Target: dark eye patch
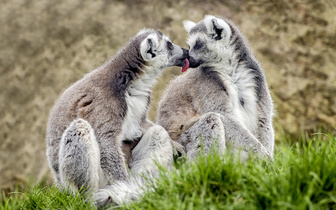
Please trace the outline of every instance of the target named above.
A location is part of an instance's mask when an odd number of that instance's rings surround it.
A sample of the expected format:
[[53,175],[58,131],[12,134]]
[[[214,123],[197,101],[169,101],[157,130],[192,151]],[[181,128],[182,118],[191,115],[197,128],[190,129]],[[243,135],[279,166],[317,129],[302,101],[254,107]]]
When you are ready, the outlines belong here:
[[198,50],[202,48],[203,46],[203,42],[202,42],[199,40],[197,40],[193,48],[194,50]]
[[173,50],[174,48],[172,43],[171,42],[167,42],[167,47],[169,50]]

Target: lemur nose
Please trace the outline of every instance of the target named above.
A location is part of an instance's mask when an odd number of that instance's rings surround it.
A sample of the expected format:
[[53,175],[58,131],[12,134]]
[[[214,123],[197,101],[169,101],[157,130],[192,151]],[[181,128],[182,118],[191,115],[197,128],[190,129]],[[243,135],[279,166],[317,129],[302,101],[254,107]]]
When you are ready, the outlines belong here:
[[182,48],[183,52],[183,57],[188,58],[189,58],[189,51],[186,49]]

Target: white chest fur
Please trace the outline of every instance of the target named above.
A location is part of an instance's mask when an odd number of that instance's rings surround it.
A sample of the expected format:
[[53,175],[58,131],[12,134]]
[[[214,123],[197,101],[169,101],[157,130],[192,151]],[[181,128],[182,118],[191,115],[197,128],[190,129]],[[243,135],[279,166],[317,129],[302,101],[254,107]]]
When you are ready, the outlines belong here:
[[238,112],[241,118],[241,122],[252,132],[256,131],[258,121],[257,120],[258,116],[257,115],[257,101],[256,90],[255,88],[256,84],[254,79],[254,75],[247,69],[243,66],[239,66],[236,70],[232,76],[232,79],[234,83],[233,87],[235,96],[231,98],[232,103],[234,104],[234,108],[236,112]]
[[151,76],[145,73],[141,77],[134,80],[127,89],[125,96],[126,101],[127,105],[127,113],[123,123],[122,130],[121,140],[133,140],[138,138],[142,136],[142,129],[141,129],[143,117],[147,117],[148,104],[152,86],[155,82],[155,78],[151,78]]
[[231,112],[235,119],[239,121],[242,125],[253,133],[256,130],[258,121],[257,110],[257,99],[255,89],[256,84],[254,80],[254,76],[249,68],[248,70],[244,65],[239,65],[236,63],[231,63],[231,65],[227,64],[222,65],[218,68],[214,68],[221,74],[219,74],[227,89],[230,100],[231,108]]

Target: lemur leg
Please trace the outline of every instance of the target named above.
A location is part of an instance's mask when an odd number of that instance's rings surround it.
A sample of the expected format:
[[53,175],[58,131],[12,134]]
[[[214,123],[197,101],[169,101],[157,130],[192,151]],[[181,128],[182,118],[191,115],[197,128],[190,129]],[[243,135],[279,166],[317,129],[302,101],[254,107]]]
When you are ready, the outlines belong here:
[[93,196],[97,206],[105,206],[111,204],[117,204],[128,203],[139,199],[144,194],[146,190],[153,190],[148,186],[149,182],[155,182],[155,180],[159,175],[159,166],[169,167],[173,167],[173,143],[167,131],[162,127],[158,125],[154,125],[147,130],[138,144],[132,151],[132,158],[130,163],[130,167],[132,175],[125,180],[118,180],[112,184],[98,190]]
[[158,165],[166,167],[170,167],[173,166],[173,148],[172,141],[167,131],[163,127],[158,125],[154,125],[148,129],[136,147],[132,150],[132,158],[130,164],[131,172],[134,174],[158,174]]
[[274,132],[271,119],[263,118],[260,117],[258,122],[258,126],[256,134],[256,137],[260,142],[268,151],[270,156],[273,158],[274,152]]
[[211,149],[215,147],[219,149],[220,152],[224,152],[226,150],[225,133],[224,127],[222,122],[220,118],[220,114],[209,112],[201,117],[197,122],[181,135],[178,141],[184,146],[186,151],[187,156],[191,161],[201,153],[202,149],[206,155],[211,152]]
[[[214,142],[217,143],[216,147],[220,148],[219,151],[226,151],[226,146],[230,145],[230,151],[234,153],[234,155],[239,157],[240,160],[246,160],[251,152],[260,156],[268,159],[272,159],[269,153],[265,147],[260,143],[252,133],[245,128],[237,121],[228,115],[224,115],[210,112],[206,114],[198,121],[179,137],[179,142],[186,147],[185,148],[187,155],[191,160],[195,158],[200,152],[203,148],[205,154],[208,154]],[[203,147],[200,145],[203,140]]]
[[247,159],[250,152],[252,152],[257,155],[264,158],[268,159],[272,159],[268,151],[252,133],[244,127],[236,120],[230,116],[228,115],[220,115],[221,120],[225,128],[225,131],[226,143],[231,146],[231,148],[235,154],[240,153],[240,157],[246,159]]
[[61,185],[64,187],[69,187],[74,192],[75,192],[82,188],[87,191],[94,191],[98,190],[99,186],[103,184],[104,180],[103,174],[100,165],[100,154],[99,147],[92,128],[88,122],[82,119],[77,119],[72,122],[63,134],[60,144],[59,159]]

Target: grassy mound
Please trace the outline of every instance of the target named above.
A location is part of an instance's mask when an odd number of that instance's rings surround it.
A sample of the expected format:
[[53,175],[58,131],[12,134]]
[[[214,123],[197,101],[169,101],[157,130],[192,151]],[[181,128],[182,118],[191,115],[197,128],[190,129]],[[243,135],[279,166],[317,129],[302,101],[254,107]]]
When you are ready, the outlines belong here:
[[133,209],[201,209],[274,209],[332,209],[336,208],[336,164],[335,160],[336,144],[336,138],[330,135],[316,135],[315,138],[289,146],[284,144],[277,147],[277,151],[273,163],[267,163],[254,159],[242,164],[236,162],[232,156],[228,155],[222,158],[215,154],[202,157],[192,164],[184,164],[170,176],[164,176],[156,188],[155,193],[147,194],[142,201],[129,207]]
[[[229,154],[221,157],[216,152],[211,155],[202,155],[194,162],[189,164],[184,161],[177,161],[177,166],[175,170],[168,174],[163,169],[161,178],[155,187],[155,192],[145,194],[141,201],[121,207],[127,209],[247,209],[336,209],[336,163],[335,159],[336,147],[336,137],[326,134],[317,134],[309,139],[302,139],[291,145],[284,143],[276,147],[274,162],[266,162],[252,158],[248,162],[240,163],[234,160],[233,156]],[[22,193],[13,193],[2,199],[0,209],[95,209],[91,203],[87,203],[80,195],[72,196],[67,193],[62,193],[55,187],[37,185]]]

